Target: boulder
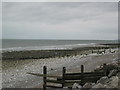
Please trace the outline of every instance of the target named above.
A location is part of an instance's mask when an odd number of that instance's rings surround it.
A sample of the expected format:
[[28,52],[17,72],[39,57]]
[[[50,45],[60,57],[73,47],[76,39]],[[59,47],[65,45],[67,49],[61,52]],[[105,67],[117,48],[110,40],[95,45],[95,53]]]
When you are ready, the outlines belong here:
[[112,69],[114,70],[111,70],[108,76],[109,77],[115,76],[117,74],[117,70],[116,69]]
[[103,84],[99,83],[95,84],[92,88],[92,89],[89,90],[93,90],[95,88],[105,88],[105,86]]
[[85,83],[83,87],[84,88],[91,88],[96,84],[94,83],[88,82],[90,83]]
[[110,86],[112,88],[118,88],[119,78],[116,76],[112,76],[109,80],[109,81],[106,85]]
[[96,82],[99,83],[104,84],[108,82],[109,80],[110,79],[106,76],[102,77]]
[[83,87],[77,83],[74,83],[72,87],[73,88],[75,88],[78,89]]
[[120,79],[120,72],[118,73],[117,74],[116,76]]
[[111,88],[111,87],[105,84],[104,87],[107,88]]

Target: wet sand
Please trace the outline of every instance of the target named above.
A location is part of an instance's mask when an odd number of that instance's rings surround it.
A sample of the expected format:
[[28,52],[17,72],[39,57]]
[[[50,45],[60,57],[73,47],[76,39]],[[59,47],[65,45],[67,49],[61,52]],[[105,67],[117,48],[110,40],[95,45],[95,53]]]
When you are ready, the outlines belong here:
[[[108,63],[113,61],[114,60],[118,58],[118,49],[113,49],[114,52],[114,50],[117,52],[113,53],[109,53],[109,50],[107,49],[105,54],[102,55],[102,54],[93,53],[93,54],[89,52],[87,56],[85,55],[81,55],[80,53],[75,56],[74,54],[67,57],[68,56],[62,57],[49,58],[41,59],[35,59],[13,60],[4,60],[3,63],[3,88],[36,88],[42,87],[42,77],[33,76],[26,73],[29,72],[42,73],[42,68],[44,65],[48,67],[48,73],[51,74],[56,74],[61,75],[61,71],[64,66],[67,68],[67,72],[76,72],[80,71],[80,65],[85,65],[85,71],[91,71],[95,69],[95,67],[96,67],[104,63]],[[9,66],[8,64],[9,62]]]
[[70,56],[84,54],[88,52],[88,51],[92,52],[92,50],[98,50],[103,49],[116,48],[119,46],[115,45],[100,45],[95,44],[91,45],[86,45],[82,46],[82,45],[78,47],[74,47],[70,49],[62,49],[46,50],[33,50],[17,51],[6,51],[2,53],[2,60],[11,60],[11,61],[15,60],[19,60],[34,59],[39,59],[52,58],[59,57]]

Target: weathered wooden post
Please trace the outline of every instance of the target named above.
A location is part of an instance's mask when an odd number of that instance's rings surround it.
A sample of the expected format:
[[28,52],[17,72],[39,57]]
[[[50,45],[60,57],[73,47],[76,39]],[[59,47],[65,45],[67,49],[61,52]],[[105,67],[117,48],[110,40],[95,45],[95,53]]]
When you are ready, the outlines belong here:
[[92,49],[92,53],[93,55],[93,51]]
[[81,73],[85,72],[84,71],[84,65],[81,65]]
[[109,48],[109,53],[111,53],[111,48]]
[[104,63],[103,66],[103,71],[105,75],[106,76],[107,76],[107,72],[106,63]]
[[81,65],[81,78],[82,76],[81,81],[81,85],[83,85],[84,75],[84,65]]
[[47,71],[47,67],[45,65],[43,68],[43,75],[44,73],[43,80],[43,90],[46,90],[46,82],[47,76],[46,78]]
[[63,71],[62,80],[62,89],[64,87],[65,77],[66,69],[67,68],[63,67]]
[[104,52],[105,54],[105,50],[104,48]]
[[99,47],[98,50],[98,54],[100,54],[99,51]]

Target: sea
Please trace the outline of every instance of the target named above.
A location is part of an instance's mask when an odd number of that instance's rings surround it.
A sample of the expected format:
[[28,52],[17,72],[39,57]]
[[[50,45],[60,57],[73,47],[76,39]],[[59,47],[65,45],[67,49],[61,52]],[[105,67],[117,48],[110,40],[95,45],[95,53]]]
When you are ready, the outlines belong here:
[[4,52],[5,51],[16,51],[31,50],[44,50],[59,49],[70,49],[74,47],[84,46],[87,45],[96,44],[111,43],[117,43],[117,40],[49,40],[33,39],[2,39],[2,49],[0,49]]

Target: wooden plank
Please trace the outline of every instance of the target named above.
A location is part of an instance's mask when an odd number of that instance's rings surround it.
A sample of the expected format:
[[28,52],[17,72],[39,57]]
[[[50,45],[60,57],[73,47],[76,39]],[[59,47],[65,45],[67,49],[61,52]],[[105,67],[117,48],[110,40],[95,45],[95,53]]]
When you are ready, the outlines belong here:
[[63,82],[64,81],[52,80],[46,79],[46,82],[49,83],[55,83],[62,84]]
[[96,78],[86,78],[81,81],[83,82],[79,81],[75,81],[71,82],[73,81],[69,82],[70,81],[66,82],[65,82],[64,86],[73,87],[71,86],[75,83],[78,83],[82,85],[83,85],[87,82],[91,82],[96,83],[96,81],[100,78],[98,77]]
[[46,85],[46,87],[55,88],[62,88],[62,86],[56,86],[50,85]]
[[102,77],[87,77],[86,79],[86,76],[83,80],[83,82],[95,82],[101,78]]
[[[73,77],[73,76],[69,77],[65,77],[65,80],[80,80],[82,78],[78,76]],[[64,80],[61,78],[57,78],[58,81]]]
[[105,76],[105,74],[85,74],[81,75],[68,75],[64,76],[67,78],[68,77],[83,77],[81,76],[87,77],[91,77],[95,76],[93,77],[100,76]]
[[61,76],[59,76],[47,75],[35,73],[28,73],[30,72],[26,73],[29,74],[37,76],[43,77],[56,78],[61,78]]
[[[92,76],[86,76],[82,75],[84,76],[76,75],[78,76],[74,76],[70,75],[72,76],[65,76],[65,80],[82,80],[84,78],[95,78],[102,77],[102,75],[98,75],[94,76],[90,75]],[[57,78],[58,81],[62,80],[62,78]],[[104,75],[103,74],[103,76],[104,76]]]
[[81,81],[77,81],[75,82],[68,82],[64,84],[64,86],[71,87],[72,87],[74,83],[77,83],[82,84],[82,82]]
[[77,81],[65,81],[65,83],[81,83],[81,80]]
[[[89,75],[96,74],[104,74],[104,72],[84,72],[84,74],[88,74],[86,75],[91,74]],[[81,75],[82,73],[67,73],[64,75]]]
[[67,87],[72,87],[73,85],[73,83],[65,83],[64,86]]
[[80,76],[74,76],[76,77],[72,76],[68,76],[66,77],[65,75],[65,80],[79,80],[83,78]]

